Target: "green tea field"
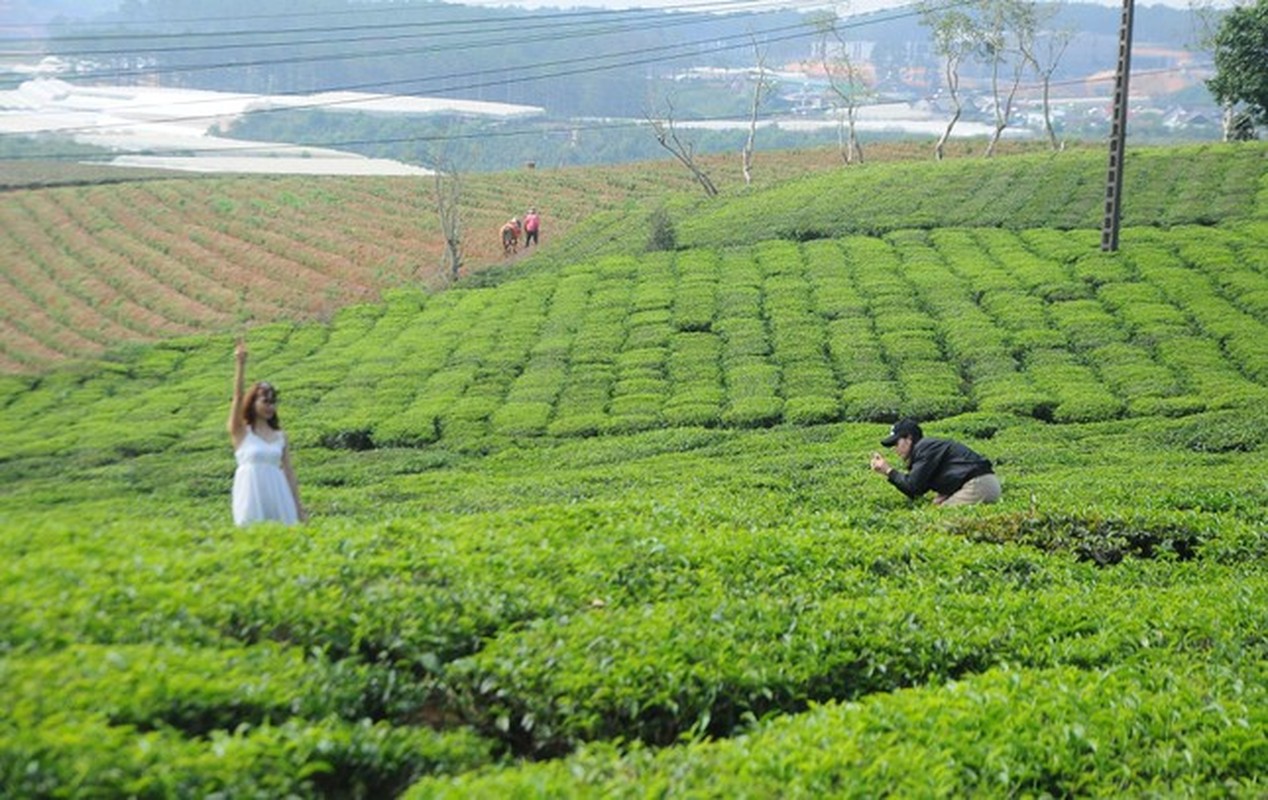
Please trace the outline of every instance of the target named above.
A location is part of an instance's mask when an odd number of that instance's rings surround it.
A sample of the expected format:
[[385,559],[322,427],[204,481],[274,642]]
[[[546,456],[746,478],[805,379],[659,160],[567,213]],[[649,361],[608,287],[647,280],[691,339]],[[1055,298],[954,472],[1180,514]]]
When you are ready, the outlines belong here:
[[[433,181],[426,178],[196,177],[93,166],[11,162],[0,173],[0,263],[0,373],[35,373],[82,358],[96,358],[124,343],[149,343],[184,334],[246,329],[269,322],[325,320],[348,303],[379,301],[384,291],[407,286],[442,288],[448,284]],[[633,231],[626,217],[669,198],[690,203],[692,182],[688,172],[670,161],[601,168],[536,170],[460,176],[458,195],[464,276],[518,263],[525,253],[505,259],[497,232],[508,219],[536,206],[544,217],[541,247],[568,261],[627,244]],[[754,188],[839,167],[839,157],[828,149],[763,153],[753,170]],[[710,157],[704,163],[722,186],[742,187],[738,159]],[[873,155],[888,162],[927,157],[927,147],[899,143],[877,146]],[[569,237],[572,227],[585,222],[586,235]],[[639,228],[636,246],[643,245],[647,231]]]
[[[0,796],[11,797],[478,797],[1265,797],[1268,778],[1268,146],[1253,144],[1134,150],[1128,161],[1121,251],[1099,251],[1105,157],[1093,151],[867,165],[798,176],[705,200],[682,182],[597,201],[541,252],[443,289],[365,277],[400,250],[379,213],[408,206],[365,183],[216,179],[223,215],[186,181],[21,190],[0,218],[6,261],[6,367],[0,383]],[[234,528],[228,510],[234,460],[225,430],[236,336],[246,332],[249,377],[275,383],[310,522]],[[952,509],[907,500],[867,467],[891,421],[905,415],[990,457],[1005,487],[1000,504]],[[676,248],[648,251],[654,211],[672,219]],[[254,215],[290,214],[287,240],[265,223],[252,235]],[[334,198],[329,215],[310,211],[322,191]],[[139,230],[157,237],[144,252],[134,249]],[[268,290],[229,298],[244,281]],[[312,213],[285,211],[287,194]]]

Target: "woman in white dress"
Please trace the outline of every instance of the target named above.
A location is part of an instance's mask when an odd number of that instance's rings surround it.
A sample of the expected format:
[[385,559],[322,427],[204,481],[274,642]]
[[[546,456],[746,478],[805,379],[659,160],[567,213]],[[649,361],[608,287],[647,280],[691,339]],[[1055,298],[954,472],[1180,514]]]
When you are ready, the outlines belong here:
[[239,339],[236,349],[236,369],[233,398],[227,427],[231,438],[237,463],[232,490],[232,508],[235,525],[244,526],[254,522],[271,521],[293,524],[307,519],[307,515],[300,501],[297,482],[290,458],[289,448],[276,411],[277,393],[272,385],[263,381],[255,383],[250,390],[244,393],[247,352],[244,342]]

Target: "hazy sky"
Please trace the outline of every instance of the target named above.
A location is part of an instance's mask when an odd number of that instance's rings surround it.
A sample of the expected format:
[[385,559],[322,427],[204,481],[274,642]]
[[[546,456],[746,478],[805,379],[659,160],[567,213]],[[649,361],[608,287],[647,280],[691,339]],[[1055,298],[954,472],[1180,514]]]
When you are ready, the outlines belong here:
[[[706,6],[706,0],[455,0],[470,5],[570,8],[579,6],[618,9],[638,7],[647,8],[663,8],[686,7],[692,10],[720,10],[729,5],[733,5],[740,9],[753,9],[757,6],[766,7],[776,7],[780,4],[772,0],[768,3],[752,2],[717,2]],[[823,6],[834,6],[840,14],[868,12],[906,7],[915,4],[910,0],[850,0],[846,2],[822,2]],[[1135,0],[1138,7],[1160,5],[1181,9],[1187,9],[1194,5],[1193,0]],[[1202,5],[1211,5],[1219,8],[1230,7],[1236,4],[1236,0],[1202,0]],[[1122,7],[1122,0],[1080,0],[1086,2],[1113,7]],[[805,8],[816,4],[807,0],[788,0],[783,6]]]

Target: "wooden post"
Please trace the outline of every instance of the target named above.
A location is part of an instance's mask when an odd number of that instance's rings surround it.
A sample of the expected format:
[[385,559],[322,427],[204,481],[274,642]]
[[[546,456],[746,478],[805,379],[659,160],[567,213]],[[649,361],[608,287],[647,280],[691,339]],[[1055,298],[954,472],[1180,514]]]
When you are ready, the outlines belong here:
[[1122,180],[1128,110],[1128,92],[1134,8],[1134,0],[1124,0],[1120,33],[1120,40],[1114,96],[1113,119],[1110,140],[1110,149],[1105,208],[1101,247],[1102,251],[1117,252],[1121,211]]

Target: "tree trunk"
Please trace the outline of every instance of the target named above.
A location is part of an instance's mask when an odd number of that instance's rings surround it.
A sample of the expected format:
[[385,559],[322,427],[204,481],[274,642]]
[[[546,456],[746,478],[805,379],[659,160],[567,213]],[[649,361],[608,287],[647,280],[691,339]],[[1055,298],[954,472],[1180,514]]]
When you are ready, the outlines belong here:
[[654,131],[655,136],[659,144],[674,155],[692,174],[709,198],[715,197],[719,192],[711,179],[694,161],[694,148],[683,143],[678,136],[673,126],[672,116],[665,121],[649,119]]
[[1051,73],[1044,74],[1042,93],[1042,105],[1043,111],[1045,132],[1049,141],[1050,149],[1055,152],[1060,149],[1052,122],[1051,115],[1050,93]]
[[951,135],[952,131],[962,114],[962,105],[958,96],[958,69],[959,59],[950,55],[945,62],[945,75],[947,82],[948,91],[953,103],[954,111],[944,131],[935,146],[935,159],[941,161],[944,157],[944,149]]
[[846,142],[845,123],[845,117],[838,114],[838,124],[837,128],[838,140],[838,153],[842,160],[843,164],[848,166],[850,163],[850,157]]
[[752,179],[751,172],[753,161],[757,118],[766,88],[765,67],[764,58],[755,39],[753,45],[757,69],[757,76],[751,103],[748,133],[746,142],[742,150],[742,171],[746,187],[750,186]]
[[941,161],[944,157],[944,148],[950,137],[953,129],[962,114],[962,110],[957,100],[954,111],[945,129],[935,146],[935,159]]
[[1012,82],[1006,98],[1001,100],[997,86],[997,69],[993,74],[993,86],[995,86],[995,126],[992,136],[985,153],[985,157],[990,157],[994,155],[995,150],[1004,130],[1008,127],[1012,108],[1021,80],[1024,62],[1019,61],[1014,67]]
[[437,213],[446,247],[444,254],[445,275],[450,284],[458,280],[464,260],[462,246],[460,211],[461,185],[458,172],[444,173],[438,165],[433,175]]
[[847,163],[863,163],[863,152],[856,133],[856,107],[852,105],[847,110],[849,137],[848,143],[849,145]]

